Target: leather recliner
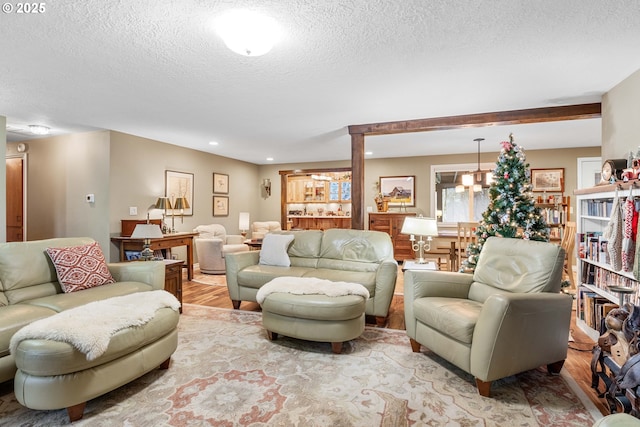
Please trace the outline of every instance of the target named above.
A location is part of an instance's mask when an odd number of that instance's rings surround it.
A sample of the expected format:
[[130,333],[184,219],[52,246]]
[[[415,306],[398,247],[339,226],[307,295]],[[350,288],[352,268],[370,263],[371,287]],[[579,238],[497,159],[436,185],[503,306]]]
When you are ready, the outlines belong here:
[[200,234],[195,239],[196,250],[200,271],[205,274],[224,274],[226,266],[225,259],[226,255],[230,253],[243,252],[249,251],[249,246],[243,243],[245,239],[240,235],[227,235],[224,226],[218,224],[211,224],[197,226],[194,231]]
[[404,278],[404,297],[406,329],[414,352],[419,352],[421,344],[458,367],[474,376],[479,394],[489,397],[492,381],[545,365],[550,373],[559,374],[566,357],[573,297],[559,293],[565,253],[560,246],[550,243],[508,238],[489,237],[484,244],[473,274],[439,271],[406,271]]

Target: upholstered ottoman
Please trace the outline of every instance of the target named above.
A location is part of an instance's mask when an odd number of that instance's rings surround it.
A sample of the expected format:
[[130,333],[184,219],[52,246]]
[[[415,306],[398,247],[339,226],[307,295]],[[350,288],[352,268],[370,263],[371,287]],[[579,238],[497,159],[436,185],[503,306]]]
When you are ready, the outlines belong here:
[[322,342],[330,342],[334,353],[341,353],[343,342],[357,338],[364,331],[365,321],[365,303],[369,296],[367,289],[358,283],[338,282],[314,278],[279,277],[262,286],[258,292],[257,300],[262,306],[263,325],[270,340],[276,340],[279,334],[294,338]]
[[11,351],[15,358],[17,369],[14,384],[16,398],[23,405],[31,409],[48,410],[67,408],[70,420],[74,421],[82,418],[86,402],[121,386],[158,367],[168,368],[171,355],[177,347],[177,331],[179,302],[170,293],[159,290],[116,297],[94,302],[64,311],[53,316],[34,322],[16,333],[11,342]]

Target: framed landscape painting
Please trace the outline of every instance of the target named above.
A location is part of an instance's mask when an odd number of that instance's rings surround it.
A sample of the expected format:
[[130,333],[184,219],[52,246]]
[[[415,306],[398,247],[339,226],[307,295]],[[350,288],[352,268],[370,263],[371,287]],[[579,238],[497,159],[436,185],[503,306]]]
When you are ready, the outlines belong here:
[[564,192],[564,168],[557,168],[555,169],[531,169],[531,175],[532,191],[537,192]]
[[383,197],[389,198],[388,206],[415,206],[415,176],[387,176],[379,178],[379,188]]

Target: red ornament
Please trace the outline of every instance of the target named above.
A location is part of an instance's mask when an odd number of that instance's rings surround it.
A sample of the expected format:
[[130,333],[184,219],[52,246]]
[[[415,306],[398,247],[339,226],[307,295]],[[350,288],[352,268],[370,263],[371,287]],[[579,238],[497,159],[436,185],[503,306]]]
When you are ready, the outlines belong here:
[[504,179],[509,179],[509,174],[510,173],[506,172],[504,174]]

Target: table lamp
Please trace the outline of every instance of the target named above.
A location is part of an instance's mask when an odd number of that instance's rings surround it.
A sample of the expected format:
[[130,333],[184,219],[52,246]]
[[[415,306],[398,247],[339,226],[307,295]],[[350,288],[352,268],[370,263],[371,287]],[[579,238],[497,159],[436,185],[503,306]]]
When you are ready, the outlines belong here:
[[172,217],[172,228],[171,232],[176,233],[174,220],[175,218],[175,210],[180,210],[181,222],[184,223],[184,209],[189,209],[190,207],[186,197],[178,197],[174,202],[173,206]]
[[246,239],[247,231],[250,226],[250,216],[249,212],[240,212],[239,215],[239,228],[244,239],[245,237]]
[[151,243],[150,240],[157,238],[163,238],[162,230],[160,228],[157,224],[137,224],[131,236],[132,239],[144,239],[143,249],[141,252],[141,260],[148,261],[153,259],[153,252],[150,248]]
[[163,210],[162,219],[162,228],[163,232],[169,231],[168,230],[168,228],[166,224],[165,219],[167,214],[167,210],[171,210],[172,206],[170,201],[168,197],[159,197],[156,202],[155,205],[155,209],[159,209]]
[[[419,216],[417,217],[406,217],[402,226],[401,233],[410,235],[410,239],[413,251],[418,253],[417,255],[416,263],[423,264],[427,262],[424,257],[425,248],[429,252],[432,239],[432,236],[438,236],[437,222],[436,219]],[[422,238],[425,236],[428,237],[426,241]],[[416,235],[420,238],[416,242]]]

